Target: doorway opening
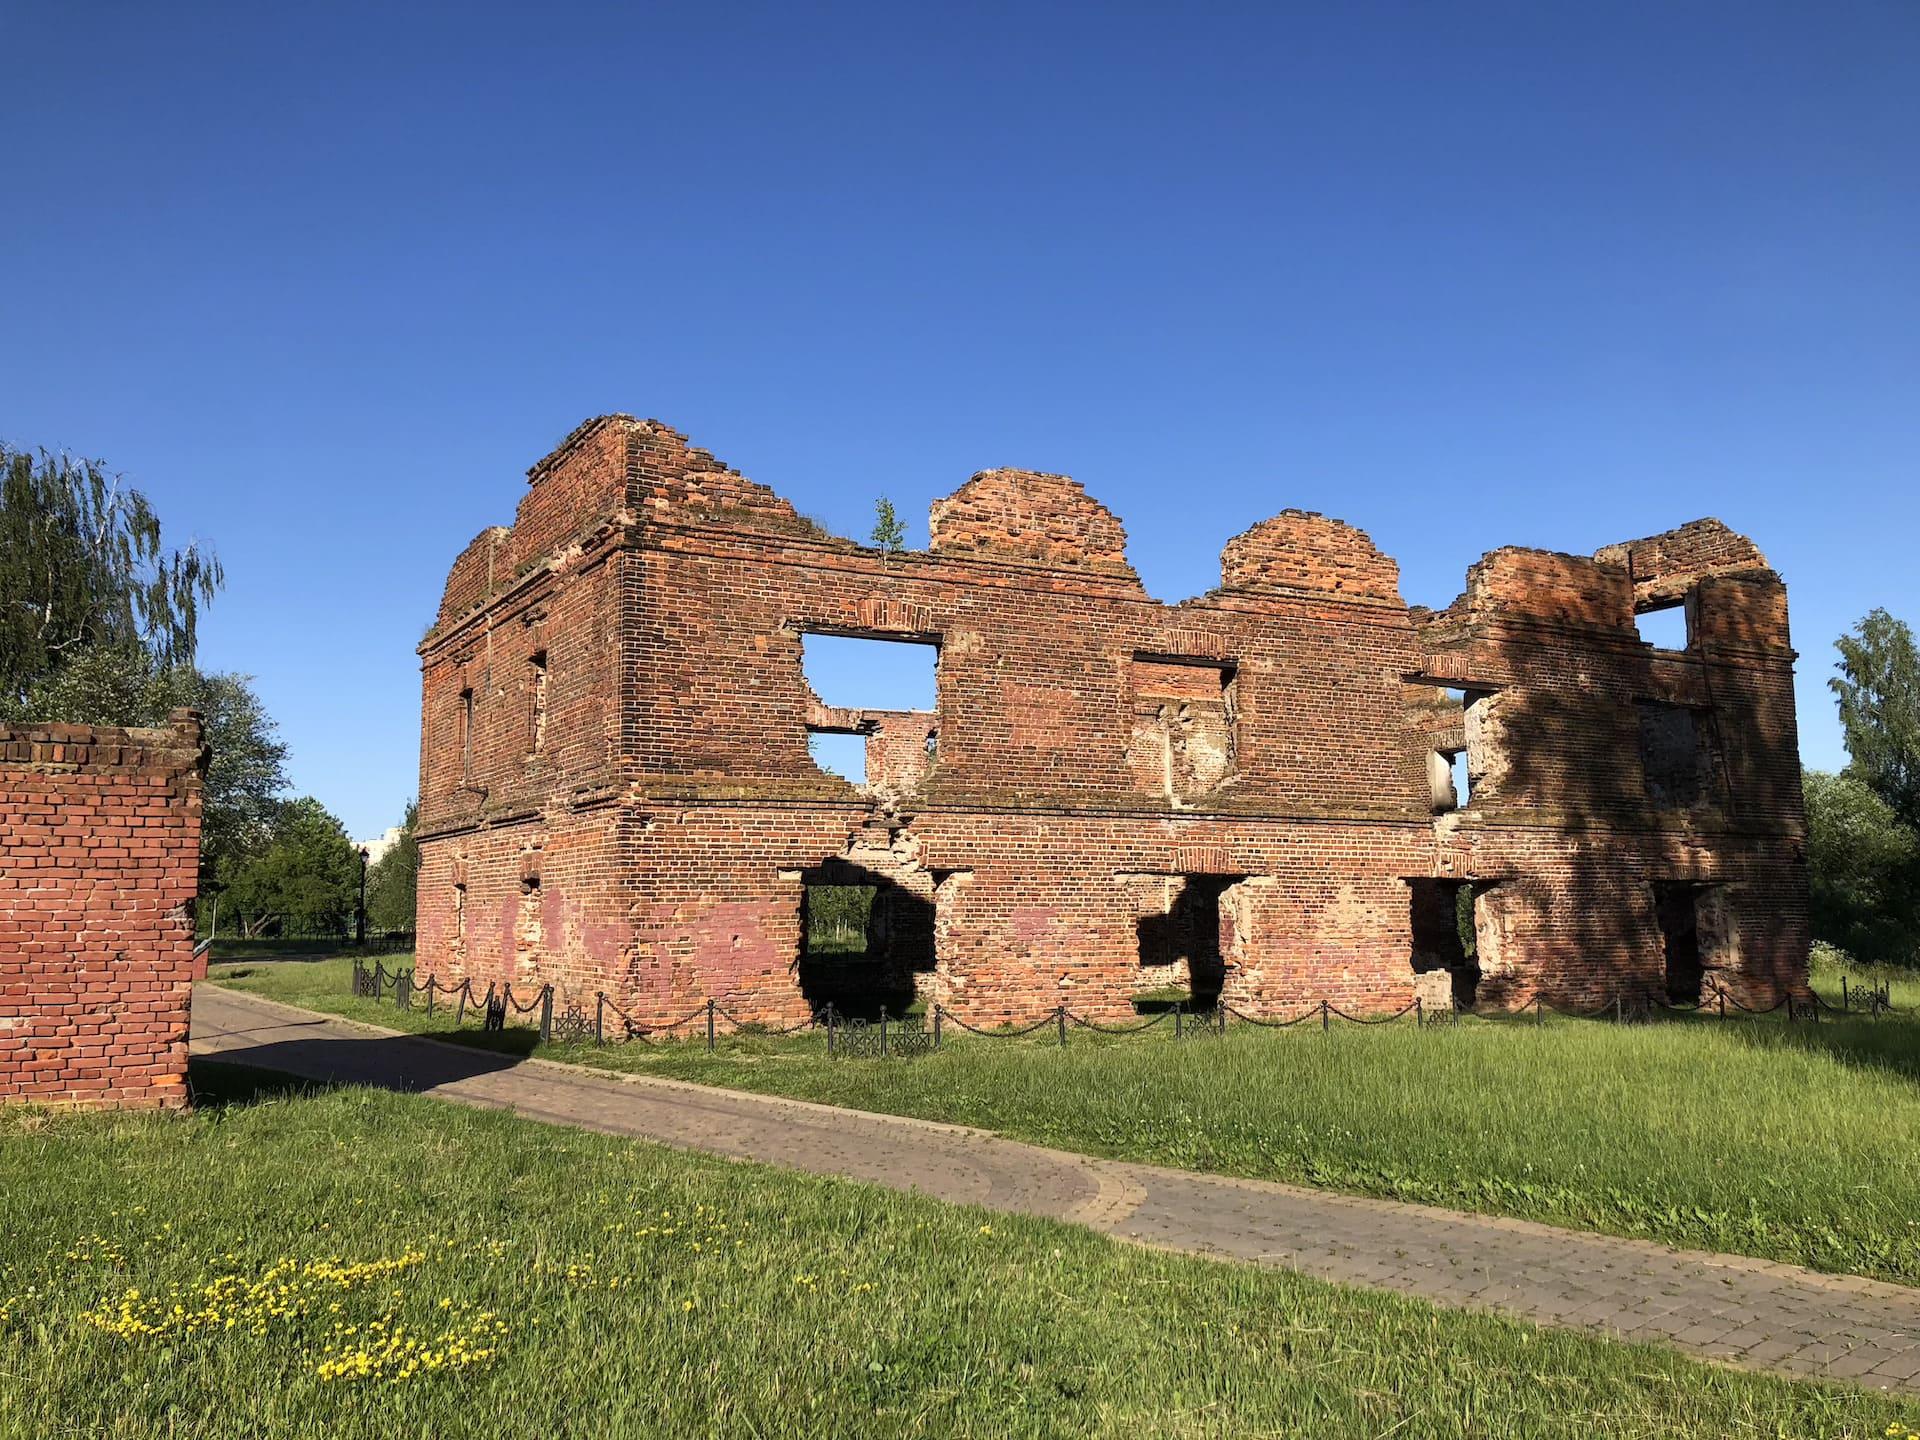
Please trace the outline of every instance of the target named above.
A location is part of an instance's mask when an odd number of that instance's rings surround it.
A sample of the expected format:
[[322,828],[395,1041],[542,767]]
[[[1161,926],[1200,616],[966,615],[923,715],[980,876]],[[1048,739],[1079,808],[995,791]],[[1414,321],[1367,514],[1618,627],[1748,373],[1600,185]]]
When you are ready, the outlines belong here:
[[817,1012],[830,1003],[841,1017],[871,1021],[904,1017],[917,1001],[916,977],[934,970],[934,903],[890,878],[837,858],[802,872],[801,945],[797,970],[800,987],[810,1009]]
[[1477,935],[1477,907],[1480,888],[1469,881],[1424,878],[1409,880],[1413,971],[1419,976],[1443,971],[1449,978],[1448,993],[1453,1008],[1464,1011],[1474,1009],[1481,980]]

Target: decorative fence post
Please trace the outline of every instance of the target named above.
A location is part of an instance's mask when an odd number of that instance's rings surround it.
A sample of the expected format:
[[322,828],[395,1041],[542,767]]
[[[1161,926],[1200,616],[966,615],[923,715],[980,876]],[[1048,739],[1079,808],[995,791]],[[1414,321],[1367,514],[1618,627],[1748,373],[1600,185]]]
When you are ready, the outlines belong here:
[[1324,998],[1320,1003],[1323,1034],[1330,1030],[1330,1003]]
[[1617,991],[1613,1001],[1614,1019],[1616,1025],[1623,1023],[1624,1019],[1623,1008],[1623,997]]
[[943,1007],[937,1003],[933,1006],[933,1047],[936,1051],[941,1048],[943,1035]]
[[1849,987],[1847,977],[1843,975],[1842,979],[1843,1007],[1843,1013],[1850,1009],[1850,1004]]
[[1537,995],[1534,1003],[1536,1027],[1544,1024],[1544,1018],[1543,999]]
[[1066,1008],[1063,1004],[1056,1007],[1056,1019],[1059,1044],[1064,1048],[1067,1043],[1067,1033]]
[[435,1013],[436,1003],[437,984],[434,977],[430,975],[426,990],[426,1006],[427,1012],[430,1017]]
[[709,1053],[713,1053],[715,1046],[715,1025],[716,1003],[714,999],[710,998],[707,1002],[706,1030],[707,1034],[707,1049]]
[[1217,1033],[1223,1037],[1226,1032],[1228,1021],[1228,1009],[1223,997],[1216,999],[1216,1007],[1215,1016]]
[[554,987],[549,983],[543,986],[541,1005],[540,1032],[541,1044],[551,1043]]
[[604,1033],[604,1017],[605,999],[604,992],[596,992],[596,1003],[594,1037],[594,1044],[601,1045],[605,1044]]
[[883,1058],[889,1054],[889,1019],[887,1011],[883,1003],[881,1010],[880,1023],[880,1053]]
[[1424,1022],[1424,1015],[1421,997],[1417,995],[1414,1002],[1414,1010],[1416,1021],[1416,1029],[1423,1028]]
[[825,1008],[827,1021],[829,1057],[835,1056],[836,1050],[835,1008],[830,1000]]
[[1727,996],[1724,987],[1716,987],[1718,1016],[1722,1019],[1726,1019]]
[[1184,1002],[1176,1001],[1174,1005],[1174,1018],[1176,1038],[1183,1038],[1183,1016]]

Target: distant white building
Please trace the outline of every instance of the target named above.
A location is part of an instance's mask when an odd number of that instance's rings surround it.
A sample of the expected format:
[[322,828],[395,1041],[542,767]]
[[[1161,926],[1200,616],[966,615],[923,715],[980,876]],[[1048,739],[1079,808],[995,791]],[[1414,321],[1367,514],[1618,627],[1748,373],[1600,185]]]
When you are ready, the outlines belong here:
[[382,856],[402,838],[403,831],[400,826],[390,827],[377,838],[354,841],[356,849],[364,849],[367,853],[367,861],[369,868],[378,863]]

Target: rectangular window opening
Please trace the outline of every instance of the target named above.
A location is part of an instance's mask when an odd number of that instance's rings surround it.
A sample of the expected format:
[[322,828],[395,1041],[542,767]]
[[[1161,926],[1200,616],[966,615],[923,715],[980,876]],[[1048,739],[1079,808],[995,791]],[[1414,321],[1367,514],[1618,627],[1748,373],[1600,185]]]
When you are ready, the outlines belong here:
[[1637,703],[1645,789],[1651,803],[1664,808],[1686,808],[1704,801],[1712,791],[1712,765],[1702,716],[1691,707],[1658,701],[1641,701]]
[[1642,641],[1660,650],[1685,651],[1691,647],[1691,630],[1687,605],[1683,601],[1639,610],[1635,616],[1636,629]]
[[810,729],[808,733],[808,751],[813,763],[822,771],[842,778],[857,786],[865,786],[867,782],[867,756],[868,736],[864,733]]
[[1236,667],[1222,660],[1141,653],[1134,655],[1129,676],[1133,711],[1127,759],[1138,789],[1177,805],[1211,793],[1234,774],[1237,762]]
[[548,664],[547,652],[543,650],[534,653],[531,659],[531,683],[530,754],[537,756],[542,752],[545,741],[547,722],[547,698]]
[[472,777],[474,713],[474,693],[471,688],[465,688],[460,693],[459,730],[459,743],[461,755],[461,768],[463,780]]
[[863,788],[897,791],[916,791],[931,772],[936,752],[939,645],[925,639],[895,639],[808,632],[801,635],[801,664],[811,703],[807,724],[809,754],[817,768]]

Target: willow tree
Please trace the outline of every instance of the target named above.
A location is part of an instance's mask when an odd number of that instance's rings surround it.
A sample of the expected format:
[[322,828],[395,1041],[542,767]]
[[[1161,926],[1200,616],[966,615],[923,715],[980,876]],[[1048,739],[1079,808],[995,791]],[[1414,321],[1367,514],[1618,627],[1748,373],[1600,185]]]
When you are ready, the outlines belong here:
[[146,497],[96,461],[0,447],[0,701],[14,707],[72,657],[98,648],[143,650],[160,671],[193,662],[199,611],[219,590],[224,576],[215,554],[197,543],[170,549],[163,544],[160,523]]

